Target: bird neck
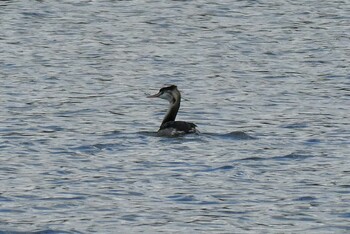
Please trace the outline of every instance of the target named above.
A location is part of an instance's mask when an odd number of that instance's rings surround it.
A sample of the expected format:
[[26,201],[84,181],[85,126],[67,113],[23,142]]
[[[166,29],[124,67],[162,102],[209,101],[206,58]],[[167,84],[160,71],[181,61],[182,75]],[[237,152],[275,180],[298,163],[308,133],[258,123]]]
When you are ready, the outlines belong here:
[[170,121],[175,121],[176,116],[180,107],[180,103],[181,97],[179,94],[178,96],[173,98],[170,102],[169,108],[162,122],[162,125]]

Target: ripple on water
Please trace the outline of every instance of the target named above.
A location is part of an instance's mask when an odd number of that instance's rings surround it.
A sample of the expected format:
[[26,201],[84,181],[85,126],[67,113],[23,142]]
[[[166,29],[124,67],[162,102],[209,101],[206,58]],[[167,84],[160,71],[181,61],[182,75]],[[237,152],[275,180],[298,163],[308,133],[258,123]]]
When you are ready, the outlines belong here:
[[258,138],[253,137],[246,133],[242,131],[232,131],[234,132],[224,133],[210,133],[204,132],[199,135],[201,135],[210,137],[217,138],[221,140],[253,140]]
[[250,157],[241,159],[239,160],[246,161],[260,161],[265,160],[282,161],[293,161],[298,160],[296,161],[303,160],[314,157],[314,156],[301,153],[302,152],[296,152],[294,153],[293,153],[281,156],[267,157]]
[[48,230],[32,231],[14,231],[0,231],[0,234],[70,234],[81,233],[83,232],[73,231],[72,232],[61,230],[56,230],[46,229]]

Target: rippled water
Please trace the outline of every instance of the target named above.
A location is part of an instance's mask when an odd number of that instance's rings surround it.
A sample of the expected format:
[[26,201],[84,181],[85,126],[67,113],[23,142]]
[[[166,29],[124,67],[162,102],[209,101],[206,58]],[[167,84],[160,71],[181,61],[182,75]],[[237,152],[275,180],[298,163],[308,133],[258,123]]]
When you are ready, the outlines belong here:
[[[0,1],[0,99],[1,103],[0,142],[0,233],[159,233],[347,233],[350,229],[349,107],[350,101],[350,1],[248,1]],[[183,100],[178,119],[195,122],[202,134],[175,138],[162,138],[155,135],[168,104],[163,100],[148,100],[146,95],[157,92],[165,84],[176,84],[182,92]]]

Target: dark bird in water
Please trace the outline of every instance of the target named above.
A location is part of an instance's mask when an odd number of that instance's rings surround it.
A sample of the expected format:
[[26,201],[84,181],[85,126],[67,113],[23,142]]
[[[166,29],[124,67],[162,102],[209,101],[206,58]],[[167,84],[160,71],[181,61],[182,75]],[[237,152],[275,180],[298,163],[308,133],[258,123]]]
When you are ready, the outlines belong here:
[[169,108],[165,116],[157,133],[158,136],[174,136],[191,133],[198,133],[198,130],[196,130],[196,125],[193,123],[182,121],[175,121],[176,116],[180,107],[181,95],[179,91],[175,85],[170,86],[161,88],[158,93],[154,95],[148,96],[148,98],[154,98],[156,97],[170,101],[169,102]]

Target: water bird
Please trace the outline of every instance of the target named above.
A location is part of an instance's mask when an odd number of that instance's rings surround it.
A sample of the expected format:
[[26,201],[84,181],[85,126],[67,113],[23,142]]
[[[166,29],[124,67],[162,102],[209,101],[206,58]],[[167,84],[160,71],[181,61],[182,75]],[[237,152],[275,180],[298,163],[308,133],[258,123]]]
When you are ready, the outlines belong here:
[[199,133],[194,123],[182,121],[175,121],[176,116],[180,107],[181,95],[176,85],[172,85],[165,87],[161,88],[157,94],[151,95],[147,98],[159,98],[164,99],[169,101],[169,108],[163,120],[157,133],[158,136],[175,136],[192,133]]

